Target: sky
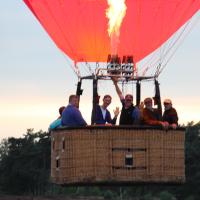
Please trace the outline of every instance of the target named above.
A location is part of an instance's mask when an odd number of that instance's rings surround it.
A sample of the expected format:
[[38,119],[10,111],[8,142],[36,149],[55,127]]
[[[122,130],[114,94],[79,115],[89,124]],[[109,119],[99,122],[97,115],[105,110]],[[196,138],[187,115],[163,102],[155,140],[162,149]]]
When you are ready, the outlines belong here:
[[[67,105],[69,95],[75,93],[76,89],[77,78],[70,66],[66,58],[53,42],[32,14],[25,5],[22,0],[0,0],[1,4],[0,9],[0,139],[11,137],[21,137],[25,134],[27,129],[32,128],[36,131],[42,130],[46,131],[50,123],[58,117],[58,109],[60,106]],[[159,78],[162,98],[171,98],[174,106],[178,110],[180,124],[186,124],[191,121],[197,122],[200,121],[200,94],[199,90],[200,82],[200,19],[190,33],[185,39]],[[92,93],[92,83],[86,80],[83,84],[84,93],[81,98],[80,111],[89,124],[90,117],[92,101],[91,97]],[[111,82],[107,81],[99,84],[99,92],[102,96],[107,93],[113,95],[112,103],[108,109],[112,112],[115,106],[121,106],[113,86]],[[142,98],[149,96],[153,96],[153,83],[149,83],[142,85]],[[125,88],[125,92],[135,92],[133,86]]]

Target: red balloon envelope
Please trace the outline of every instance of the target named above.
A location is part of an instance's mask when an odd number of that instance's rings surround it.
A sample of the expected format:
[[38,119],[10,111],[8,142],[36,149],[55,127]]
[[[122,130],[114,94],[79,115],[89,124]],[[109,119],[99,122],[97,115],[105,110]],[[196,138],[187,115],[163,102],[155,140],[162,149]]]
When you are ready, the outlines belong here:
[[[111,54],[111,40],[108,34],[108,19],[106,16],[106,10],[108,6],[107,0],[24,0],[24,1],[34,14],[60,49],[73,60],[77,62],[102,62],[107,61],[108,54]],[[197,12],[200,8],[200,0],[146,0],[126,0],[125,2],[127,7],[126,12],[121,25],[117,52],[119,56],[128,55],[133,55],[135,63],[142,59],[160,46],[175,32]]]

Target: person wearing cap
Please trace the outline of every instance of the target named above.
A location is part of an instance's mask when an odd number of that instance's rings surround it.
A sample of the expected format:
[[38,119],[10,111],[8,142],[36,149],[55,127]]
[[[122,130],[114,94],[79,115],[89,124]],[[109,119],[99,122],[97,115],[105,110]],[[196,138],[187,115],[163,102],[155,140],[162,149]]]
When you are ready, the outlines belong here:
[[164,128],[168,128],[169,125],[168,122],[161,121],[159,118],[159,111],[156,109],[152,107],[153,103],[152,98],[149,97],[144,99],[144,106],[142,115],[143,119],[143,123],[147,125],[160,125]]
[[163,103],[164,105],[164,110],[165,108],[162,119],[164,120],[162,121],[168,122],[171,128],[172,127],[174,129],[176,129],[178,124],[178,115],[175,108],[172,107],[172,101],[169,99],[165,99]]
[[127,125],[140,124],[140,112],[139,108],[133,105],[133,95],[129,94],[128,94],[124,97],[122,94],[121,90],[119,88],[117,83],[117,79],[113,77],[112,79],[115,86],[116,91],[119,97],[122,104],[122,108],[120,116],[119,124],[122,125]]
[[112,97],[109,95],[105,95],[103,98],[103,104],[101,105],[97,105],[96,108],[96,116],[94,120],[95,124],[99,124],[103,125],[105,124],[109,125],[116,124],[117,117],[119,113],[119,107],[116,107],[115,111],[114,109],[114,117],[115,118],[111,119],[111,115],[108,109],[107,108],[110,104],[112,100]]

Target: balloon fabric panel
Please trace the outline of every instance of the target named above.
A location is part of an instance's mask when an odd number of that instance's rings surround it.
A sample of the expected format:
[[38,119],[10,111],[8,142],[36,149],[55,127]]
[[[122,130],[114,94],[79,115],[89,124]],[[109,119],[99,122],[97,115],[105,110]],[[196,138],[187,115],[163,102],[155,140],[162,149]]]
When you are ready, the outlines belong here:
[[[108,19],[106,16],[106,9],[108,8],[108,4],[106,0],[27,0],[23,0],[37,18],[58,47],[75,62],[107,62],[107,55],[111,53],[111,39],[108,34]],[[133,55],[135,63],[139,61],[159,47],[168,39],[200,9],[200,0],[171,0],[165,1],[145,0],[141,1],[135,0],[126,0],[126,4],[127,8],[126,13],[121,25],[117,49],[118,56],[129,55]]]

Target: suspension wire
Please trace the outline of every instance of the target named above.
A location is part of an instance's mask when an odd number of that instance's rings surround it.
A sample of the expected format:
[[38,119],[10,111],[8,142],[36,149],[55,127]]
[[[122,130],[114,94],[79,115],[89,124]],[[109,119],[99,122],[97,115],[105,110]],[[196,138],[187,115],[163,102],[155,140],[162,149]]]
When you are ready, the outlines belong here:
[[[189,20],[186,24],[182,30],[179,35],[178,34],[175,34],[169,41],[164,43],[159,49],[160,51],[160,55],[159,57],[155,62],[153,58],[157,56],[155,55],[158,55],[158,51],[151,56],[142,67],[143,69],[143,77],[146,74],[149,69],[155,67],[153,66],[158,65],[155,63],[159,63],[158,66],[161,65],[163,65],[162,64],[166,58],[170,53],[172,48],[176,45],[182,36],[186,31],[185,31],[191,22],[193,20]],[[157,77],[160,73],[157,68],[155,74]],[[173,55],[171,55],[168,60],[165,64],[165,66],[167,65],[169,61],[172,57]],[[162,70],[162,67],[160,66],[160,70]],[[176,38],[175,36],[176,36],[178,35],[178,37]],[[175,54],[176,51],[174,51],[174,54]],[[174,37],[174,41],[173,39]]]
[[157,57],[157,56],[158,52],[154,53],[150,59],[146,62],[146,66],[148,63],[148,66],[144,69],[143,74],[144,76],[145,74],[149,69],[155,67],[153,66],[158,65],[156,70],[155,75],[158,75],[159,73],[159,71],[158,71],[161,67],[162,64],[164,60],[170,52],[173,47],[174,49],[174,47],[180,39],[186,29],[186,27],[184,27],[184,28],[177,38],[175,37],[176,35],[172,37],[169,41],[163,44],[164,45],[160,47],[160,54],[159,58],[156,58],[154,61],[153,58]]
[[72,63],[72,62],[68,56],[66,56],[66,54],[62,51],[60,49],[61,53],[61,54],[63,57],[65,59],[72,70],[77,77],[80,78],[80,71],[77,65],[76,69],[73,64]]
[[175,40],[176,41],[173,41],[170,45],[172,46],[169,46],[169,47],[165,53],[163,57],[163,61],[165,58],[173,47],[179,42],[181,37],[182,37],[186,30],[186,29],[188,26],[190,22],[187,22],[180,34]]
[[84,72],[86,73],[82,75],[88,75],[90,73],[86,65],[86,62],[79,62],[80,68],[82,69],[82,73]]
[[[145,75],[149,69],[153,67],[154,65],[155,67],[155,59],[156,59],[158,54],[158,50],[155,50],[154,54],[153,52],[152,54],[143,66],[143,68],[142,66],[143,70],[142,75],[145,76]],[[154,40],[154,42],[158,41],[157,42],[160,40],[161,36],[163,36],[164,32],[162,31],[166,29],[166,27],[161,26],[161,33],[160,37],[156,37]],[[156,12],[155,16],[154,17],[156,22],[156,18],[158,17],[158,12]],[[160,7],[161,1],[158,1],[158,7]],[[163,15],[162,17],[161,15],[162,19],[160,20],[163,20]],[[159,49],[161,49],[160,47]],[[161,56],[160,57],[161,59]]]
[[82,67],[80,68],[83,68],[84,71],[87,75],[89,72],[89,71],[87,67],[85,62],[81,62]]
[[[158,76],[160,75],[169,62],[175,54],[178,49],[183,41],[187,38],[186,37],[191,31],[197,23],[200,18],[200,16],[198,16],[195,20],[192,25],[190,24],[192,23],[191,20],[186,23],[187,27],[190,25],[191,25],[190,30],[189,28],[186,33],[185,29],[186,31],[186,27],[184,27],[185,34],[184,36],[182,31],[181,35],[182,33],[181,37],[183,34],[183,37],[181,39],[183,40],[179,40],[180,36],[178,39],[179,41],[179,45],[178,43],[175,49],[174,47],[174,50],[166,61],[163,65],[163,66],[160,70],[158,74]],[[177,44],[177,41],[176,42]]]
[[81,67],[83,73],[84,72],[86,73],[83,75],[93,75],[94,73],[94,71],[93,71],[91,66],[90,63],[89,64],[86,60],[85,62],[79,62],[79,66]]
[[[159,63],[156,70],[155,75],[157,77],[159,76],[162,70],[168,63],[171,60],[172,56],[173,56],[180,45],[180,41],[181,36],[183,39],[183,34],[186,32],[187,28],[191,22],[192,21],[188,21],[180,33],[181,34],[177,34],[171,38],[171,40],[170,40],[163,45],[164,46],[159,48],[162,49],[167,49],[166,51],[162,50],[163,51],[162,55],[162,59],[161,56],[153,62],[149,63],[149,67],[148,65],[143,73],[143,74],[147,72],[148,70],[156,65],[156,63]],[[170,55],[168,60],[165,65],[164,64],[162,68],[161,66],[162,64],[166,58],[172,50],[173,48],[177,49]],[[175,45],[177,45],[178,47],[175,48]],[[179,41],[179,46],[177,44]],[[154,56],[155,58],[156,54],[156,52]],[[178,35],[177,38],[175,36]],[[173,39],[174,37],[174,41]],[[152,61],[152,58],[151,59]]]
[[[186,24],[180,33],[180,31],[178,31],[176,32],[181,34],[176,34],[175,32],[175,35],[170,38],[167,43],[166,41],[162,47],[161,49],[160,47],[160,56],[159,63],[161,63],[161,65],[169,53],[167,52],[170,52],[172,48],[176,45],[178,41],[181,37],[185,31],[188,25],[188,23],[186,23]],[[181,19],[183,15],[184,17],[185,12],[186,14],[187,8],[184,12],[183,10],[183,13],[181,17]],[[180,8],[179,7],[180,3],[178,3],[178,7],[177,5],[176,10]],[[157,69],[156,74],[158,71]],[[177,38],[175,37],[178,36]]]
[[151,62],[153,62],[155,56],[156,58],[156,54],[153,53],[150,58],[146,61],[145,62],[141,68],[142,72],[142,76],[145,76],[146,72],[148,71],[150,67],[149,66]]
[[91,75],[95,73],[93,72],[91,66],[89,65],[91,64],[86,61],[85,63],[89,71],[89,72]]
[[162,65],[160,62],[157,67],[156,71],[154,75],[156,77],[158,77],[160,70],[160,69]]
[[[146,61],[142,67],[142,69],[143,67],[142,76],[146,76],[145,75],[149,69],[154,67],[154,66],[158,64],[156,63],[162,63],[161,55],[158,59],[157,56],[158,58],[158,52],[155,52],[153,53],[152,54],[148,60]],[[161,47],[158,49],[162,49]]]
[[99,62],[96,62],[95,73],[96,76],[96,72],[99,67]]
[[[162,64],[162,62],[164,59],[164,53],[169,47],[173,40],[176,36],[176,34],[173,34],[175,35],[170,38],[172,39],[168,39],[162,46],[161,44],[160,53],[160,57],[158,62]],[[179,8],[180,4],[180,2],[178,2],[174,11],[175,14]],[[168,27],[165,27],[165,29],[168,33],[170,29],[170,26],[166,26]],[[170,21],[173,21],[173,15],[170,16]],[[185,10],[184,13],[186,12]]]

